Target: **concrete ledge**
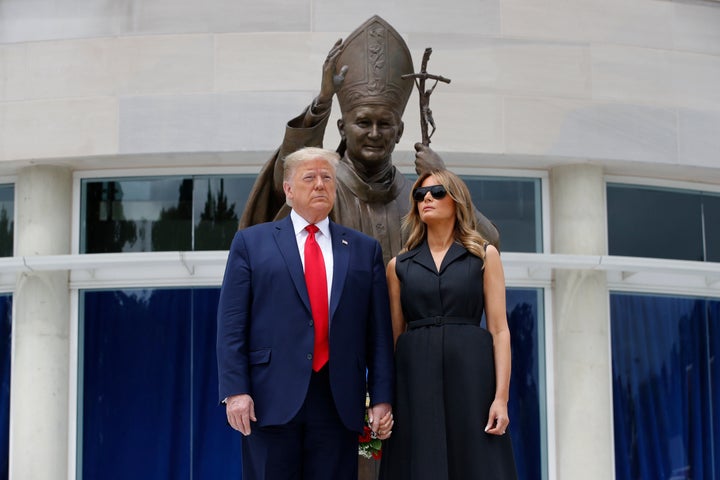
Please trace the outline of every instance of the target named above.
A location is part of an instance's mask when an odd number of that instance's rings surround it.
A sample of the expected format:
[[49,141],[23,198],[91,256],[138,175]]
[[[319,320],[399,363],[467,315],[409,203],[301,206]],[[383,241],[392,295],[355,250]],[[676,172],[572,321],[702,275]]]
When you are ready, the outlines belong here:
[[[221,284],[227,258],[228,251],[205,251],[201,252],[143,252],[135,253],[31,256],[0,258],[0,291],[12,291],[16,283],[16,276],[37,271],[65,270],[70,273],[70,288],[119,288],[143,286],[217,286]],[[634,290],[655,291],[695,296],[700,295],[720,296],[720,263],[596,255],[539,254],[507,252],[502,254],[508,287],[550,287],[554,270],[590,270],[607,272],[609,289],[614,290]]]

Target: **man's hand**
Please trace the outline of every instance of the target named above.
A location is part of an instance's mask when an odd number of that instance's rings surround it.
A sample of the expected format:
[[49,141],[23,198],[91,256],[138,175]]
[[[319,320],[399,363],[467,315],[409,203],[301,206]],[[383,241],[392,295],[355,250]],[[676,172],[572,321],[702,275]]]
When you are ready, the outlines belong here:
[[254,402],[251,396],[246,394],[230,396],[226,401],[226,412],[228,421],[232,428],[239,431],[246,436],[250,435],[251,431],[251,422],[257,422],[254,410]]
[[445,164],[441,157],[428,146],[427,146],[419,142],[414,145],[416,152],[415,166],[417,175],[421,175],[427,172],[438,170],[445,170]]
[[380,403],[373,406],[368,409],[368,419],[370,422],[370,428],[376,434],[379,439],[383,440],[390,437],[394,423],[391,406],[389,403]]

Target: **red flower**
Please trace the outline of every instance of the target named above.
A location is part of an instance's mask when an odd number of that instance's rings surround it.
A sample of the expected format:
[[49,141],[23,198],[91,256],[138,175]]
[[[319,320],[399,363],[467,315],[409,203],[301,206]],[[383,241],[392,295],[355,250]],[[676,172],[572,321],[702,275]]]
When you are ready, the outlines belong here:
[[[364,419],[366,424],[363,428],[363,433],[358,436],[358,455],[359,455],[368,459],[372,458],[376,460],[380,459],[382,455],[381,453],[382,443],[372,431],[368,419],[368,412],[366,410]],[[370,400],[368,395],[366,393],[366,409],[370,406]]]
[[359,435],[359,442],[362,443],[366,443],[370,441],[372,437],[371,436],[371,430],[368,426],[364,426],[363,429],[363,434]]

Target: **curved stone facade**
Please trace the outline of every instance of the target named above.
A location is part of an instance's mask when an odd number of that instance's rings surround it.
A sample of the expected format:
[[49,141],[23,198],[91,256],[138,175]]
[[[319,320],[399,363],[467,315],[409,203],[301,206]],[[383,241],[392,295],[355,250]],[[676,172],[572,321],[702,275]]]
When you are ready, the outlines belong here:
[[[438,128],[433,145],[438,151],[463,153],[461,162],[504,168],[547,168],[559,164],[589,161],[605,165],[608,172],[644,174],[650,164],[659,176],[711,182],[718,180],[716,152],[720,150],[720,102],[720,9],[716,3],[645,1],[527,2],[515,0],[401,3],[388,7],[315,2],[148,1],[96,2],[86,9],[68,2],[14,0],[0,5],[0,174],[13,173],[22,162],[54,159],[199,152],[270,152],[278,145],[283,124],[311,100],[319,87],[322,60],[336,38],[342,37],[374,12],[381,15],[404,34],[418,63],[425,46],[434,48],[430,69],[452,79],[452,85],[442,85],[431,101]],[[420,137],[413,95],[405,118],[407,129],[399,149],[409,164],[412,143]],[[123,166],[123,159],[105,158],[100,165]]]
[[[15,256],[76,254],[68,240],[67,212],[76,207],[71,176],[106,168],[130,173],[146,167],[204,169],[243,168],[254,173],[281,141],[285,122],[299,113],[318,93],[323,59],[333,44],[375,13],[383,17],[405,37],[418,67],[424,48],[433,47],[429,70],[453,81],[439,86],[431,98],[437,129],[432,145],[453,169],[531,169],[549,177],[548,254],[606,255],[605,175],[622,175],[693,183],[699,189],[720,190],[720,3],[714,1],[618,0],[477,0],[372,2],[268,0],[255,2],[223,0],[137,0],[78,2],[68,0],[0,1],[0,180],[16,181],[16,239],[27,238],[38,228],[61,251],[33,252],[15,245]],[[591,270],[565,270],[553,276],[548,312],[548,461],[549,479],[613,479],[612,403],[607,276]],[[11,478],[57,479],[59,470],[74,479],[73,374],[73,335],[56,336],[51,350],[39,342],[48,332],[33,323],[38,317],[65,333],[73,323],[72,293],[58,300],[57,291],[71,290],[62,272],[18,274],[14,320],[15,348],[36,345],[13,354]],[[395,155],[396,163],[412,171],[413,144],[420,139],[416,91],[405,113],[405,133]],[[41,215],[45,203],[30,193],[49,186],[61,196],[63,221]],[[33,424],[37,401],[49,395],[70,399],[56,405],[40,427]],[[28,382],[26,375],[38,366],[51,383]],[[331,126],[325,144],[332,149],[340,138]],[[54,288],[37,288],[43,279]],[[52,459],[41,466],[35,458]]]

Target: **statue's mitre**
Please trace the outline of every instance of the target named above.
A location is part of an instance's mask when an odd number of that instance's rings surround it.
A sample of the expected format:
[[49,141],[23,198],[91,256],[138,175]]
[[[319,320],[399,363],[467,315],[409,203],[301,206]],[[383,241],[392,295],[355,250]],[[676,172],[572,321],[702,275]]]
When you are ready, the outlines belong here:
[[360,105],[383,105],[389,107],[401,117],[415,84],[412,80],[402,79],[402,75],[414,73],[412,58],[406,42],[394,28],[379,16],[375,15],[361,25],[347,37],[337,62],[337,66],[348,65],[348,70],[337,96],[341,111],[345,113]]

